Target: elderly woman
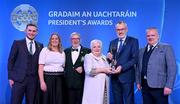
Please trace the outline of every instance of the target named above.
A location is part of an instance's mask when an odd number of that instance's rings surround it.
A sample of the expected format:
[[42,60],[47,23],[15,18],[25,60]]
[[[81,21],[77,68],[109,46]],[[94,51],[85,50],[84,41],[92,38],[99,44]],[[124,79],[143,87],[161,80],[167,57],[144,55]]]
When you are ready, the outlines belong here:
[[61,40],[59,35],[57,33],[53,33],[50,38],[49,41],[48,47],[43,48],[40,54],[39,59],[39,72],[38,70],[40,82],[40,87],[43,93],[42,95],[43,95],[41,100],[42,100],[40,104],[63,104],[62,99],[63,101],[63,96],[62,92],[63,92],[62,86],[64,74],[64,67],[63,67],[65,63],[65,54],[62,48]]
[[107,75],[108,74],[112,73],[111,69],[107,61],[105,56],[101,53],[102,49],[102,42],[99,40],[92,40],[91,43],[91,53],[86,55],[84,59],[85,76],[84,89],[82,104],[109,104],[109,96],[108,92],[109,83],[109,79]]

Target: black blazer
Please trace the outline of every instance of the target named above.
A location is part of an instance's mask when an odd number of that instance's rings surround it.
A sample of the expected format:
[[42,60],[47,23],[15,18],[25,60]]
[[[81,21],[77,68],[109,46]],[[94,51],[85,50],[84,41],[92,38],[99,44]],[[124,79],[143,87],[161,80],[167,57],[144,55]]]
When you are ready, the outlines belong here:
[[[27,66],[29,58],[27,57],[31,54],[28,51],[26,43],[26,39],[21,39],[23,40],[16,40],[14,41],[12,46],[11,49],[8,60],[8,79],[11,79],[15,81],[22,82],[24,79],[27,73],[28,65]],[[32,67],[34,68],[33,71],[34,75],[36,75],[37,77],[38,69],[38,62],[39,54],[42,48],[43,48],[43,44],[39,43],[40,42],[35,41],[36,50],[33,56],[33,57],[32,61],[33,65]]]
[[[85,78],[84,71],[84,67],[83,66],[84,62],[84,56],[89,53],[91,52],[91,50],[82,46],[81,47],[80,52],[78,57],[74,65],[73,64],[71,56],[71,51],[72,47],[65,49],[66,58],[65,67],[65,76],[67,87],[68,88],[78,89],[83,88],[84,82],[84,76]],[[83,68],[83,72],[82,73],[78,73],[75,69],[80,66],[83,67]]]
[[137,63],[138,59],[138,55],[139,47],[138,40],[132,37],[128,36],[127,36],[122,48],[120,52],[121,53],[117,53],[118,38],[115,39],[110,42],[109,51],[113,53],[113,56],[116,56],[117,62],[117,66],[121,65],[122,66],[122,70],[120,74],[119,73],[118,77],[121,83],[130,83],[135,81],[135,66]]

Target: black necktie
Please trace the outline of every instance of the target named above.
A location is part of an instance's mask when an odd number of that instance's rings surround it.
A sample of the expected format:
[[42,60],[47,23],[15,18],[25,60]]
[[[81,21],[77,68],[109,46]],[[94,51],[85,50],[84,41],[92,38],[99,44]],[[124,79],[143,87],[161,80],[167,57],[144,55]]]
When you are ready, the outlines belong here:
[[153,49],[153,45],[150,45],[149,48],[148,52],[149,52]]
[[78,53],[78,49],[73,49],[72,47],[71,51],[74,52],[72,51],[77,51]]

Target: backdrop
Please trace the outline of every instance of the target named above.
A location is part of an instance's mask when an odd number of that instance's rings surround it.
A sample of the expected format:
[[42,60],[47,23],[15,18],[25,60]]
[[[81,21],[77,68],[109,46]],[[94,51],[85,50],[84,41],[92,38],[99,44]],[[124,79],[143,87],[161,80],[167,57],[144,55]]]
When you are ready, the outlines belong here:
[[[58,32],[62,38],[63,47],[66,48],[70,46],[70,34],[75,31],[80,33],[82,38],[81,42],[84,46],[89,47],[91,39],[98,39],[102,40],[103,44],[103,53],[107,54],[109,43],[112,39],[116,38],[115,25],[118,21],[123,20],[127,23],[129,28],[128,35],[135,37],[139,39],[140,47],[144,47],[146,44],[145,32],[146,28],[153,26],[158,28],[161,36],[160,41],[165,42],[171,44],[175,52],[178,68],[177,78],[175,83],[173,92],[169,98],[170,104],[180,104],[180,99],[177,99],[180,95],[180,47],[178,47],[179,43],[180,33],[180,15],[178,11],[180,8],[180,2],[177,0],[101,0],[48,0],[0,0],[0,12],[1,10],[0,19],[0,104],[9,104],[10,98],[10,92],[11,90],[8,83],[7,72],[7,62],[9,53],[13,40],[17,39],[21,39],[25,37],[23,30],[25,26],[24,24],[28,22],[34,22],[38,24],[39,29],[38,36],[35,38],[46,46],[47,45],[50,34],[54,32]],[[134,90],[135,96],[136,104],[142,104],[141,92],[136,89]]]

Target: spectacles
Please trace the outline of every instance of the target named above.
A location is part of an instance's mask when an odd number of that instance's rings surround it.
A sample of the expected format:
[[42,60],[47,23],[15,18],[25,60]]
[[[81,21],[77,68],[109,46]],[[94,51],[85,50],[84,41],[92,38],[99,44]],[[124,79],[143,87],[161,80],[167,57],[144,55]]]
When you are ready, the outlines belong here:
[[71,38],[71,40],[79,40],[81,38]]
[[126,28],[122,28],[120,29],[116,29],[116,31],[122,31],[126,30]]

